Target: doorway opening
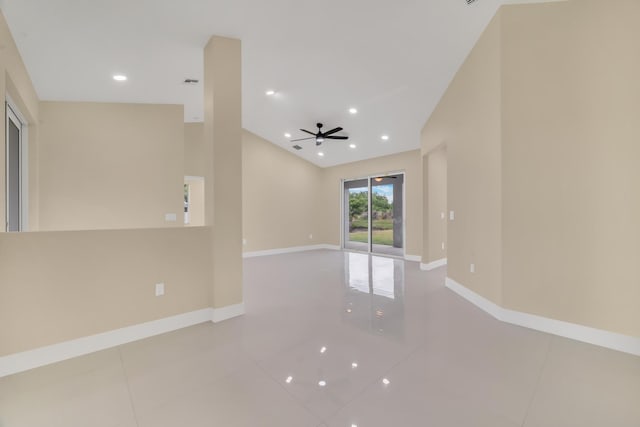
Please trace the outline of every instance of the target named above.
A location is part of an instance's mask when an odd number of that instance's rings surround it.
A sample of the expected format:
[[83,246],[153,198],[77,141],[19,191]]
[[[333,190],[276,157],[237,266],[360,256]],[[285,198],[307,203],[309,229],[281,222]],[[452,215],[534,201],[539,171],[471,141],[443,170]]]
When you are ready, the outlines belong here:
[[205,226],[205,199],[204,186],[205,182],[204,177],[196,176],[185,176],[184,181],[184,222],[185,226]]
[[343,248],[351,250],[404,257],[404,173],[397,173],[343,181]]

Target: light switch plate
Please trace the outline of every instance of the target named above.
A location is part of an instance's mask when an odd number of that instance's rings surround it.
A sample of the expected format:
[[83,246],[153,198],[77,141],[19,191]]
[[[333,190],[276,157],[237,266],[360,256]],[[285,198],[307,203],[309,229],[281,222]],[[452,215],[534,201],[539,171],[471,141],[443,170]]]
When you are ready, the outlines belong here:
[[470,266],[470,271],[471,273],[475,273],[475,264],[471,263]]
[[163,283],[157,283],[155,286],[155,296],[163,296],[165,292],[165,284]]
[[168,222],[176,222],[177,220],[177,215],[174,213],[166,213],[165,216],[165,221]]
[[451,210],[449,214],[449,218],[452,222],[455,218],[455,213],[452,209],[452,212]]

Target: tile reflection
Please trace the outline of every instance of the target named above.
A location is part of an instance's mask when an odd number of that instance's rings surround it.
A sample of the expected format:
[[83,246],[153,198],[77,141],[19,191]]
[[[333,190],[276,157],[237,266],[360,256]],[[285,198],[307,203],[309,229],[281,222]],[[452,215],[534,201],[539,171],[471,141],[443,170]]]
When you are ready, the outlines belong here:
[[344,252],[345,276],[345,306],[343,316],[345,321],[374,334],[400,338],[404,336],[404,262],[397,259],[359,253]]

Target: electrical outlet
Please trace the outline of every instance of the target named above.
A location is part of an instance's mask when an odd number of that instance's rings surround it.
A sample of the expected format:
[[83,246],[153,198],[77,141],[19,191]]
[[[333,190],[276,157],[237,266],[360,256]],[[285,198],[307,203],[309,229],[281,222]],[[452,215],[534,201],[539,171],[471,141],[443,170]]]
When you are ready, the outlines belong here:
[[163,283],[156,283],[155,288],[155,296],[163,296],[165,292],[165,284]]
[[470,271],[471,273],[475,273],[475,265],[476,264],[472,263],[470,265]]
[[165,221],[168,222],[176,222],[177,220],[177,215],[174,213],[166,213],[165,216]]

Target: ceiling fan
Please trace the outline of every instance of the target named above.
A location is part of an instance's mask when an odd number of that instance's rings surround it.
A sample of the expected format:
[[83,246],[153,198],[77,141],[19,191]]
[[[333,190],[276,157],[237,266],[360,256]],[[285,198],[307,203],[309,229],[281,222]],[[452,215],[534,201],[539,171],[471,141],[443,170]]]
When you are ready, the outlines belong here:
[[337,127],[331,130],[324,132],[322,132],[323,123],[317,123],[318,131],[317,133],[312,132],[304,129],[299,129],[304,132],[314,136],[310,137],[304,138],[299,139],[291,140],[291,142],[301,141],[306,140],[315,139],[316,145],[317,146],[321,145],[326,139],[341,140],[347,140],[349,136],[338,136],[334,135],[334,134],[343,130],[343,127]]

